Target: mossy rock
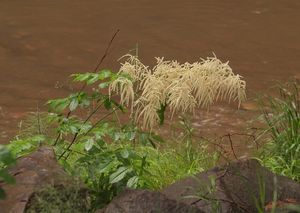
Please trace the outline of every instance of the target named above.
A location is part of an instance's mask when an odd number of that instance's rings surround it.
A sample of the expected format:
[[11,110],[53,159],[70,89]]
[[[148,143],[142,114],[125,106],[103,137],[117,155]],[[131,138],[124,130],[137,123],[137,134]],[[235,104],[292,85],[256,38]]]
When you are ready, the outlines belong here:
[[26,206],[25,213],[37,213],[35,212],[43,213],[47,213],[51,212],[60,213],[60,212],[65,213],[76,213],[89,212],[91,208],[91,199],[89,193],[87,189],[83,189],[75,186],[65,188],[67,187],[61,185],[57,186],[52,186],[44,188],[36,192],[30,197],[29,201]]

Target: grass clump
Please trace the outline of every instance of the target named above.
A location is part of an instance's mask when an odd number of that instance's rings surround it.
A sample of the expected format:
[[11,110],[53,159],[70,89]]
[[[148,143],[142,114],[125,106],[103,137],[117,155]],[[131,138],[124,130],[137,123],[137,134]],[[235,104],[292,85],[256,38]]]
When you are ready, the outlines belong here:
[[269,139],[267,143],[263,147],[260,157],[263,165],[271,169],[275,173],[290,177],[295,180],[300,181],[300,129],[300,110],[299,82],[293,82],[279,88],[279,98],[269,97],[267,99],[268,101],[263,103],[269,109],[263,111],[264,120],[268,128],[266,131],[268,133]]
[[218,156],[216,154],[208,155],[206,147],[198,145],[197,148],[195,144],[191,147],[187,146],[187,144],[176,144],[176,141],[171,144],[177,146],[168,147],[163,150],[158,150],[151,147],[140,147],[138,151],[142,153],[146,153],[148,165],[147,169],[149,173],[144,175],[143,178],[146,188],[154,190],[158,190],[171,184],[183,178],[195,175],[200,172],[204,171],[214,166],[216,162]]

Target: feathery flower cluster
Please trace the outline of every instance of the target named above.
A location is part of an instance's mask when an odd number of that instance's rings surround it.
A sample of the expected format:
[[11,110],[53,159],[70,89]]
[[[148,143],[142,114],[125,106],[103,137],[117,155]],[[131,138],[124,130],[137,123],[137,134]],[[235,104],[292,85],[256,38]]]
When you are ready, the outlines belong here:
[[[246,98],[245,92],[246,82],[242,80],[240,75],[235,75],[230,67],[228,63],[222,63],[216,56],[203,59],[199,62],[181,64],[176,61],[165,61],[164,58],[156,58],[157,64],[151,69],[140,62],[140,60],[135,56],[129,54],[124,56],[126,59],[124,63],[121,63],[121,67],[119,71],[120,76],[112,82],[109,88],[110,93],[115,92],[120,95],[121,103],[131,107],[131,110],[135,117],[136,121],[141,121],[144,128],[152,128],[159,124],[160,119],[158,112],[162,106],[168,106],[172,114],[179,112],[194,112],[195,108],[208,108],[218,100],[222,100],[226,99],[230,102],[231,100],[241,102]],[[130,77],[124,77],[125,75]]]

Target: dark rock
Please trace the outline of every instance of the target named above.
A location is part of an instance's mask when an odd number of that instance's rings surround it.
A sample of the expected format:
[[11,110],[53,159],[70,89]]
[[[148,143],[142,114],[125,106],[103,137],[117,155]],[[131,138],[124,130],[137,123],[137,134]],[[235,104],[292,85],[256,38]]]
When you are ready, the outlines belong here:
[[261,166],[257,160],[246,160],[244,161],[235,162],[225,166],[215,168],[199,174],[194,177],[184,179],[173,184],[161,191],[170,199],[174,199],[183,202],[188,205],[196,207],[206,212],[214,212],[213,208],[217,209],[217,212],[257,212],[256,202],[259,202],[260,198],[264,199],[264,203],[260,205],[263,210],[265,205],[273,201],[274,190],[276,187],[277,195],[277,200],[294,199],[292,200],[300,201],[300,184],[288,178],[274,174],[267,169]]
[[74,185],[74,181],[58,164],[52,148],[48,147],[42,147],[36,151],[25,157],[18,159],[16,167],[15,167],[9,171],[14,176],[16,180],[16,184],[12,185],[1,185],[6,192],[7,196],[5,200],[0,201],[0,212],[3,213],[9,212],[12,213],[17,213],[24,212],[26,206],[31,197],[35,192],[47,187],[52,186],[65,186],[65,187]]
[[111,203],[105,208],[96,212],[101,213],[159,213],[157,212],[164,213],[202,213],[203,211],[186,204],[179,202],[175,200],[168,199],[166,196],[159,192],[155,192],[144,190],[139,190],[127,189],[119,195],[113,199]]

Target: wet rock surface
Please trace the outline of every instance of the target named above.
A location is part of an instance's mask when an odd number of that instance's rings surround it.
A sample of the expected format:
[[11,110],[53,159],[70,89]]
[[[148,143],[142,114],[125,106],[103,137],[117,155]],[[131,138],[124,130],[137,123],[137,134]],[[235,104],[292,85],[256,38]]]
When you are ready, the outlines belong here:
[[6,192],[7,196],[5,200],[0,201],[0,212],[3,213],[9,212],[14,213],[24,212],[26,206],[30,198],[34,192],[40,190],[44,187],[55,186],[67,186],[72,185],[73,181],[71,177],[59,166],[57,162],[52,148],[48,147],[42,147],[36,151],[25,157],[18,159],[16,167],[10,170],[10,173],[14,176],[16,180],[16,184],[12,185],[6,185],[2,186]]
[[139,190],[127,189],[122,193],[118,196],[114,198],[110,204],[105,208],[96,212],[99,213],[152,213],[156,212],[171,213],[204,213],[200,209],[196,208],[184,203],[174,200],[168,198],[160,192],[155,192],[144,190]]
[[[294,200],[293,204],[300,204],[300,184],[288,178],[274,174],[267,169],[261,166],[257,160],[245,160],[245,161],[235,162],[222,167],[216,167],[206,172],[200,173],[195,177],[182,180],[175,183],[164,189],[163,192],[169,199],[179,200],[184,203],[198,208],[205,212],[212,212],[214,208],[222,212],[257,212],[256,202],[258,202],[262,198],[266,202],[260,206],[264,208],[266,203],[272,203],[275,190],[277,194],[277,201]],[[196,196],[192,198],[183,198],[188,196]]]
[[[187,178],[170,185],[160,192],[153,192],[142,190],[126,190],[118,196],[104,209],[97,212],[106,213],[115,213],[160,212],[220,212],[231,212],[235,213],[242,212],[258,212],[258,207],[267,212],[271,212],[275,192],[277,193],[276,206],[276,212],[294,212],[291,210],[287,210],[286,207],[291,204],[295,205],[299,205],[300,197],[300,184],[288,178],[274,174],[267,169],[261,166],[257,160],[244,160],[244,161],[234,162],[222,167],[216,167],[210,170],[200,173],[194,177]],[[263,203],[259,204],[261,198]]]
[[[274,174],[267,169],[261,166],[257,160],[244,160],[235,162],[200,173],[194,177],[187,178],[177,182],[167,187],[159,192],[144,190],[127,189],[117,196],[104,208],[96,212],[101,213],[121,213],[158,212],[169,213],[176,212],[180,213],[225,212],[257,212],[258,206],[267,212],[271,212],[275,192],[277,193],[276,204],[276,212],[294,212],[285,208],[291,204],[300,205],[300,184],[288,178]],[[7,191],[7,197],[4,201],[0,201],[0,212],[6,213],[7,212],[17,213],[22,212],[31,207],[32,212],[37,212],[41,205],[32,201],[38,200],[36,195],[48,198],[50,194],[55,194],[54,198],[60,200],[66,199],[62,202],[66,208],[64,212],[84,212],[89,206],[88,191],[80,184],[76,183],[72,177],[68,176],[64,170],[58,165],[54,154],[52,148],[48,147],[41,147],[39,150],[25,157],[18,159],[16,167],[9,171],[16,178],[16,185],[0,185]],[[83,197],[72,197],[74,184],[78,186],[75,190]],[[51,199],[45,199],[45,203],[51,210],[52,206]],[[79,209],[72,208],[75,202]],[[264,203],[258,204],[262,199]],[[61,198],[61,194],[67,194]],[[47,189],[42,192],[41,189]]]

